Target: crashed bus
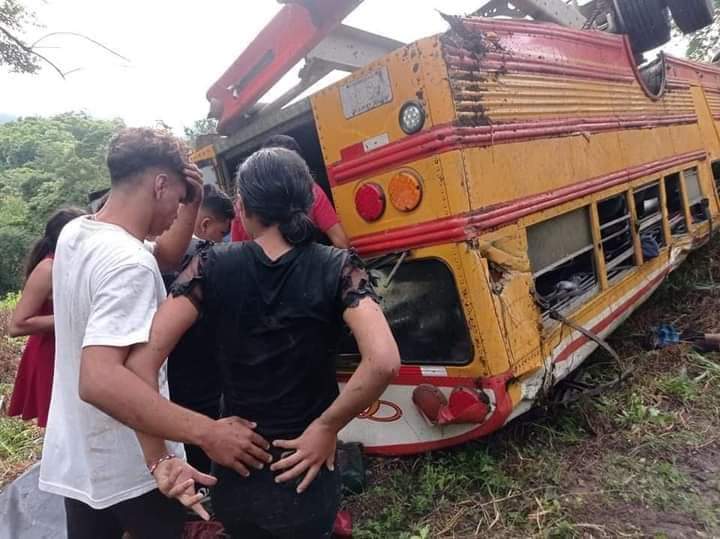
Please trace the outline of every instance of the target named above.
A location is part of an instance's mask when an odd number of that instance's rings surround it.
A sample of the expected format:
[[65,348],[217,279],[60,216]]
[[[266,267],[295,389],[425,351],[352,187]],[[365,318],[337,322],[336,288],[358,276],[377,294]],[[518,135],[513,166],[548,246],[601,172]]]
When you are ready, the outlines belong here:
[[[542,12],[550,0],[493,1],[480,16],[448,17],[449,31],[407,45],[339,24],[359,1],[315,0],[288,3],[208,92],[212,116],[218,118],[221,136],[194,156],[210,179],[234,194],[233,171],[271,135],[283,133],[296,138],[316,179],[332,199],[354,248],[363,256],[376,279],[382,305],[400,347],[401,371],[382,397],[341,432],[343,441],[361,442],[371,454],[401,455],[447,447],[490,434],[532,407],[551,387],[574,371],[610,332],[620,325],[692,251],[706,243],[718,221],[720,174],[720,68],[659,54],[655,60],[641,65],[642,52],[668,39],[670,12],[689,29],[707,24],[707,0],[613,2],[609,12],[555,0],[559,10]],[[272,104],[257,101],[288,69],[305,57],[300,83]],[[338,348],[338,381],[347,381],[359,358],[349,335]],[[335,68],[350,72],[348,76],[302,99],[297,96]],[[633,7],[642,5],[668,26],[641,28]],[[522,11],[522,18],[496,18],[503,8]]]

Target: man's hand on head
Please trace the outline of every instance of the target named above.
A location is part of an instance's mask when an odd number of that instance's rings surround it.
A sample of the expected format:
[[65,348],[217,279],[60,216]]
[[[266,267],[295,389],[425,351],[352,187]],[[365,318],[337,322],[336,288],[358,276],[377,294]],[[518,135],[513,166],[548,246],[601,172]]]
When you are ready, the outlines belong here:
[[192,189],[192,193],[188,191],[187,203],[199,206],[202,202],[203,198],[203,177],[202,173],[195,163],[187,163],[183,169],[183,174],[189,190]]

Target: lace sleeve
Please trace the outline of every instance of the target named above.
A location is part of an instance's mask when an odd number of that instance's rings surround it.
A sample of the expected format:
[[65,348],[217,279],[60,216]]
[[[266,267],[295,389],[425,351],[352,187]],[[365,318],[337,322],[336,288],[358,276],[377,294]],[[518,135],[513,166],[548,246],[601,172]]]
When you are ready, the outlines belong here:
[[174,297],[185,296],[194,304],[198,311],[202,311],[203,298],[204,296],[203,289],[207,283],[205,282],[208,271],[211,249],[213,246],[213,242],[202,242],[197,247],[194,256],[188,258],[169,290],[169,294]]
[[351,308],[357,307],[361,299],[365,297],[369,297],[378,304],[379,299],[374,287],[373,279],[365,267],[364,263],[354,251],[350,250],[343,264],[341,272],[339,292],[339,301],[343,310]]

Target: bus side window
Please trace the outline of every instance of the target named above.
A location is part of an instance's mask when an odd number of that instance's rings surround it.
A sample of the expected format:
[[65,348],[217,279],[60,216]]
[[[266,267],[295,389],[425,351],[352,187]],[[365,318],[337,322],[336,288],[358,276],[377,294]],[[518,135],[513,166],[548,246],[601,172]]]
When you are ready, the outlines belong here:
[[667,245],[663,223],[661,201],[660,182],[655,182],[636,189],[633,194],[637,218],[638,231],[644,260],[646,261],[659,256],[659,250]]
[[552,311],[567,312],[580,305],[590,297],[598,293],[599,289],[589,211],[589,207],[585,206],[531,226],[527,228],[528,252],[534,279],[535,292],[543,313],[543,321],[549,320]]
[[598,202],[597,206],[603,250],[608,280],[612,281],[631,269],[635,266],[635,252],[631,227],[631,218],[625,192],[608,199]]
[[664,177],[666,193],[666,205],[668,213],[668,218],[672,236],[687,234],[688,230],[684,212],[684,206],[680,182],[680,173],[675,173]]
[[714,181],[716,190],[720,196],[720,160],[715,160],[717,161],[712,162],[711,167]]
[[685,184],[685,188],[687,193],[688,203],[690,209],[692,220],[694,224],[703,222],[708,219],[708,214],[705,207],[702,202],[704,197],[699,182],[698,171],[697,167],[686,169],[683,173]]

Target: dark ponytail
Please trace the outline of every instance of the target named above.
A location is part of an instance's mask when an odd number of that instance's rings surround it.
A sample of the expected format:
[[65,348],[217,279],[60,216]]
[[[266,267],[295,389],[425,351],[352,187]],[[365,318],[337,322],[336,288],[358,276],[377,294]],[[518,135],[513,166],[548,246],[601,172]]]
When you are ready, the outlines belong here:
[[63,227],[70,221],[75,218],[84,214],[82,210],[75,208],[66,208],[57,211],[51,215],[46,225],[43,237],[37,241],[33,245],[27,257],[25,268],[25,278],[26,280],[39,263],[50,254],[54,253],[59,235]]
[[301,211],[295,211],[290,217],[288,221],[279,223],[279,230],[287,242],[293,245],[303,244],[313,237],[315,227],[308,214]]
[[239,169],[237,176],[238,189],[246,214],[258,217],[264,226],[278,225],[279,230],[286,241],[294,246],[311,241],[314,233],[314,226],[308,214],[313,203],[313,180],[305,161],[295,152],[282,148],[274,147],[259,150],[248,158]]

